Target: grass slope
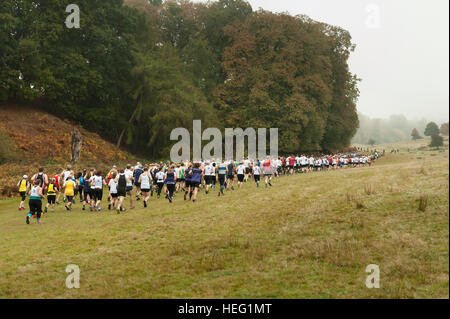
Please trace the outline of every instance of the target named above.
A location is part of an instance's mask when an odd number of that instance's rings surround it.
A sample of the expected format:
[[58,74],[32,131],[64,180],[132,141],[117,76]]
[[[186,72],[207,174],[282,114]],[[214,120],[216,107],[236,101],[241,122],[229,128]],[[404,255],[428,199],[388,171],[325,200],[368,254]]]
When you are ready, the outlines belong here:
[[[0,200],[0,217],[2,221],[0,236],[0,298],[11,298],[272,298],[449,298],[449,180],[448,151],[416,151],[412,153],[388,154],[372,167],[283,177],[275,181],[273,188],[255,190],[254,183],[248,183],[239,191],[228,191],[225,197],[217,198],[217,194],[201,195],[198,204],[184,202],[179,194],[171,206],[166,200],[151,198],[150,208],[130,210],[117,216],[114,212],[82,213],[79,202],[69,214],[60,205],[55,213],[47,213],[41,225],[25,225],[25,213],[16,211],[17,200]],[[365,284],[365,267],[370,264],[378,264],[381,272],[380,289],[366,289]],[[79,265],[81,272],[81,289],[66,289],[66,266],[73,263]],[[428,206],[424,213],[417,208],[420,196],[428,196]],[[356,201],[364,207],[356,209]]]
[[74,128],[78,127],[83,137],[83,145],[81,153],[81,160],[76,167],[90,167],[94,165],[100,169],[104,167],[136,160],[134,156],[118,149],[111,143],[104,140],[97,134],[88,131],[66,120],[61,119],[51,114],[36,108],[22,105],[6,104],[0,104],[0,198],[12,196],[15,192],[16,185],[22,174],[36,172],[39,167],[44,167],[48,173],[54,173],[56,169],[60,169],[71,161],[71,134]]

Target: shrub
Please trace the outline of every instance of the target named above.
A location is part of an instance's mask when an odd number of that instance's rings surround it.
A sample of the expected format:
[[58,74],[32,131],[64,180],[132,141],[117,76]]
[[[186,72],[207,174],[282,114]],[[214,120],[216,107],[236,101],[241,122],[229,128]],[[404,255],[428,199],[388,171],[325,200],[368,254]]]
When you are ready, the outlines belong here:
[[431,142],[429,146],[432,147],[438,147],[443,146],[443,137],[439,135],[432,135],[431,138]]

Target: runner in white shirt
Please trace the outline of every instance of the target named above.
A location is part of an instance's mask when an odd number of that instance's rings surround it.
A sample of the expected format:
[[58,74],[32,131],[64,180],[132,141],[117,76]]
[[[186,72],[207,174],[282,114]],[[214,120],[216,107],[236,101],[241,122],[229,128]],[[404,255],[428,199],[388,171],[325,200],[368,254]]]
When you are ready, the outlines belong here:
[[165,173],[163,170],[163,166],[161,165],[158,172],[155,174],[157,186],[158,186],[157,193],[157,198],[160,198],[161,191],[163,190],[164,185]]
[[321,159],[316,159],[315,162],[315,169],[316,171],[320,171],[321,169],[322,162]]
[[145,209],[147,206],[147,202],[150,196],[150,192],[152,183],[152,178],[150,173],[149,172],[147,167],[144,167],[144,172],[140,175],[139,180],[139,182],[141,186],[141,191],[143,195],[143,203]]
[[210,175],[210,180],[212,189],[215,191],[216,179],[216,165],[218,165],[214,162],[211,162],[210,167],[211,167],[211,171],[209,177]]
[[117,209],[118,199],[118,195],[117,188],[118,182],[116,181],[117,173],[115,172],[113,172],[111,176],[111,178],[108,185],[109,186],[110,194],[110,202],[108,206],[109,211],[113,207],[115,211]]
[[237,168],[238,187],[239,189],[244,181],[245,173],[245,165],[244,167],[243,162],[240,162]]
[[209,192],[209,188],[211,187],[212,181],[211,175],[212,169],[212,164],[208,161],[204,167],[204,171],[205,189],[205,193],[208,194]]
[[255,182],[257,187],[259,187],[261,173],[261,169],[260,167],[256,165],[256,162],[253,166],[253,174]]
[[90,183],[93,194],[94,207],[94,211],[101,211],[101,209],[100,205],[102,200],[103,190],[103,185],[106,185],[106,183],[101,175],[101,171],[96,171],[95,175],[93,175],[90,179]]
[[309,165],[309,170],[312,171],[314,170],[314,157],[311,156],[308,161]]

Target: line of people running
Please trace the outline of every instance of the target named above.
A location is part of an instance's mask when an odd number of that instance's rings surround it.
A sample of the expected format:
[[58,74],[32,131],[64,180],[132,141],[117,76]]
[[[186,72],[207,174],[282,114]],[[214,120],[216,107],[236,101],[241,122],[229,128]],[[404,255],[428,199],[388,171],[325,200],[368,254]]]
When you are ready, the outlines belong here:
[[[53,177],[49,178],[42,168],[29,179],[25,174],[17,184],[21,199],[18,210],[25,210],[26,197],[29,196],[29,211],[26,217],[27,225],[33,217],[40,224],[42,213],[53,212],[62,195],[65,209],[71,212],[78,196],[83,210],[101,212],[104,188],[108,190],[108,210],[115,210],[118,214],[126,210],[124,206],[125,199],[128,195],[130,209],[135,208],[134,202],[142,200],[144,209],[148,206],[149,198],[154,196],[159,199],[163,195],[172,204],[176,193],[182,193],[185,201],[197,202],[199,190],[204,189],[206,195],[212,191],[216,191],[218,196],[224,196],[226,190],[235,190],[235,186],[240,189],[245,182],[253,179],[258,189],[263,176],[265,188],[271,187],[273,178],[279,176],[352,167],[370,166],[372,162],[378,158],[378,152],[365,155],[360,153],[338,154],[332,156],[308,157],[304,155],[283,157],[272,159],[268,157],[264,160],[251,160],[245,157],[241,162],[231,161],[211,161],[176,163],[164,163],[143,165],[139,162],[134,166],[129,164],[123,169],[119,169],[115,166],[106,174],[93,168],[85,169],[75,174],[71,165],[67,165],[65,169],[56,173]],[[46,196],[47,202],[43,208],[43,200]],[[218,183],[220,188],[215,190]]]

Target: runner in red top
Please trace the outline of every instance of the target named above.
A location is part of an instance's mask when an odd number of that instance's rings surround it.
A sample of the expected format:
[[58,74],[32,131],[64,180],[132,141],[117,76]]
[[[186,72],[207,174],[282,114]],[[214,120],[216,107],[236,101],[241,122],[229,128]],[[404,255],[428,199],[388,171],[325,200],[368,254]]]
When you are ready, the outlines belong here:
[[292,175],[294,171],[295,159],[295,158],[292,154],[288,159],[290,174]]
[[263,168],[265,179],[265,185],[266,189],[268,184],[269,185],[272,186],[271,181],[273,172],[273,168],[272,163],[269,157],[267,157],[267,158],[263,163]]
[[[59,190],[60,188],[59,182],[60,174],[59,176],[60,172],[58,171],[57,171],[55,176],[53,176],[53,179],[55,179],[55,184],[57,189]],[[61,192],[58,192],[56,200],[56,204],[59,204],[59,200],[60,198]]]

